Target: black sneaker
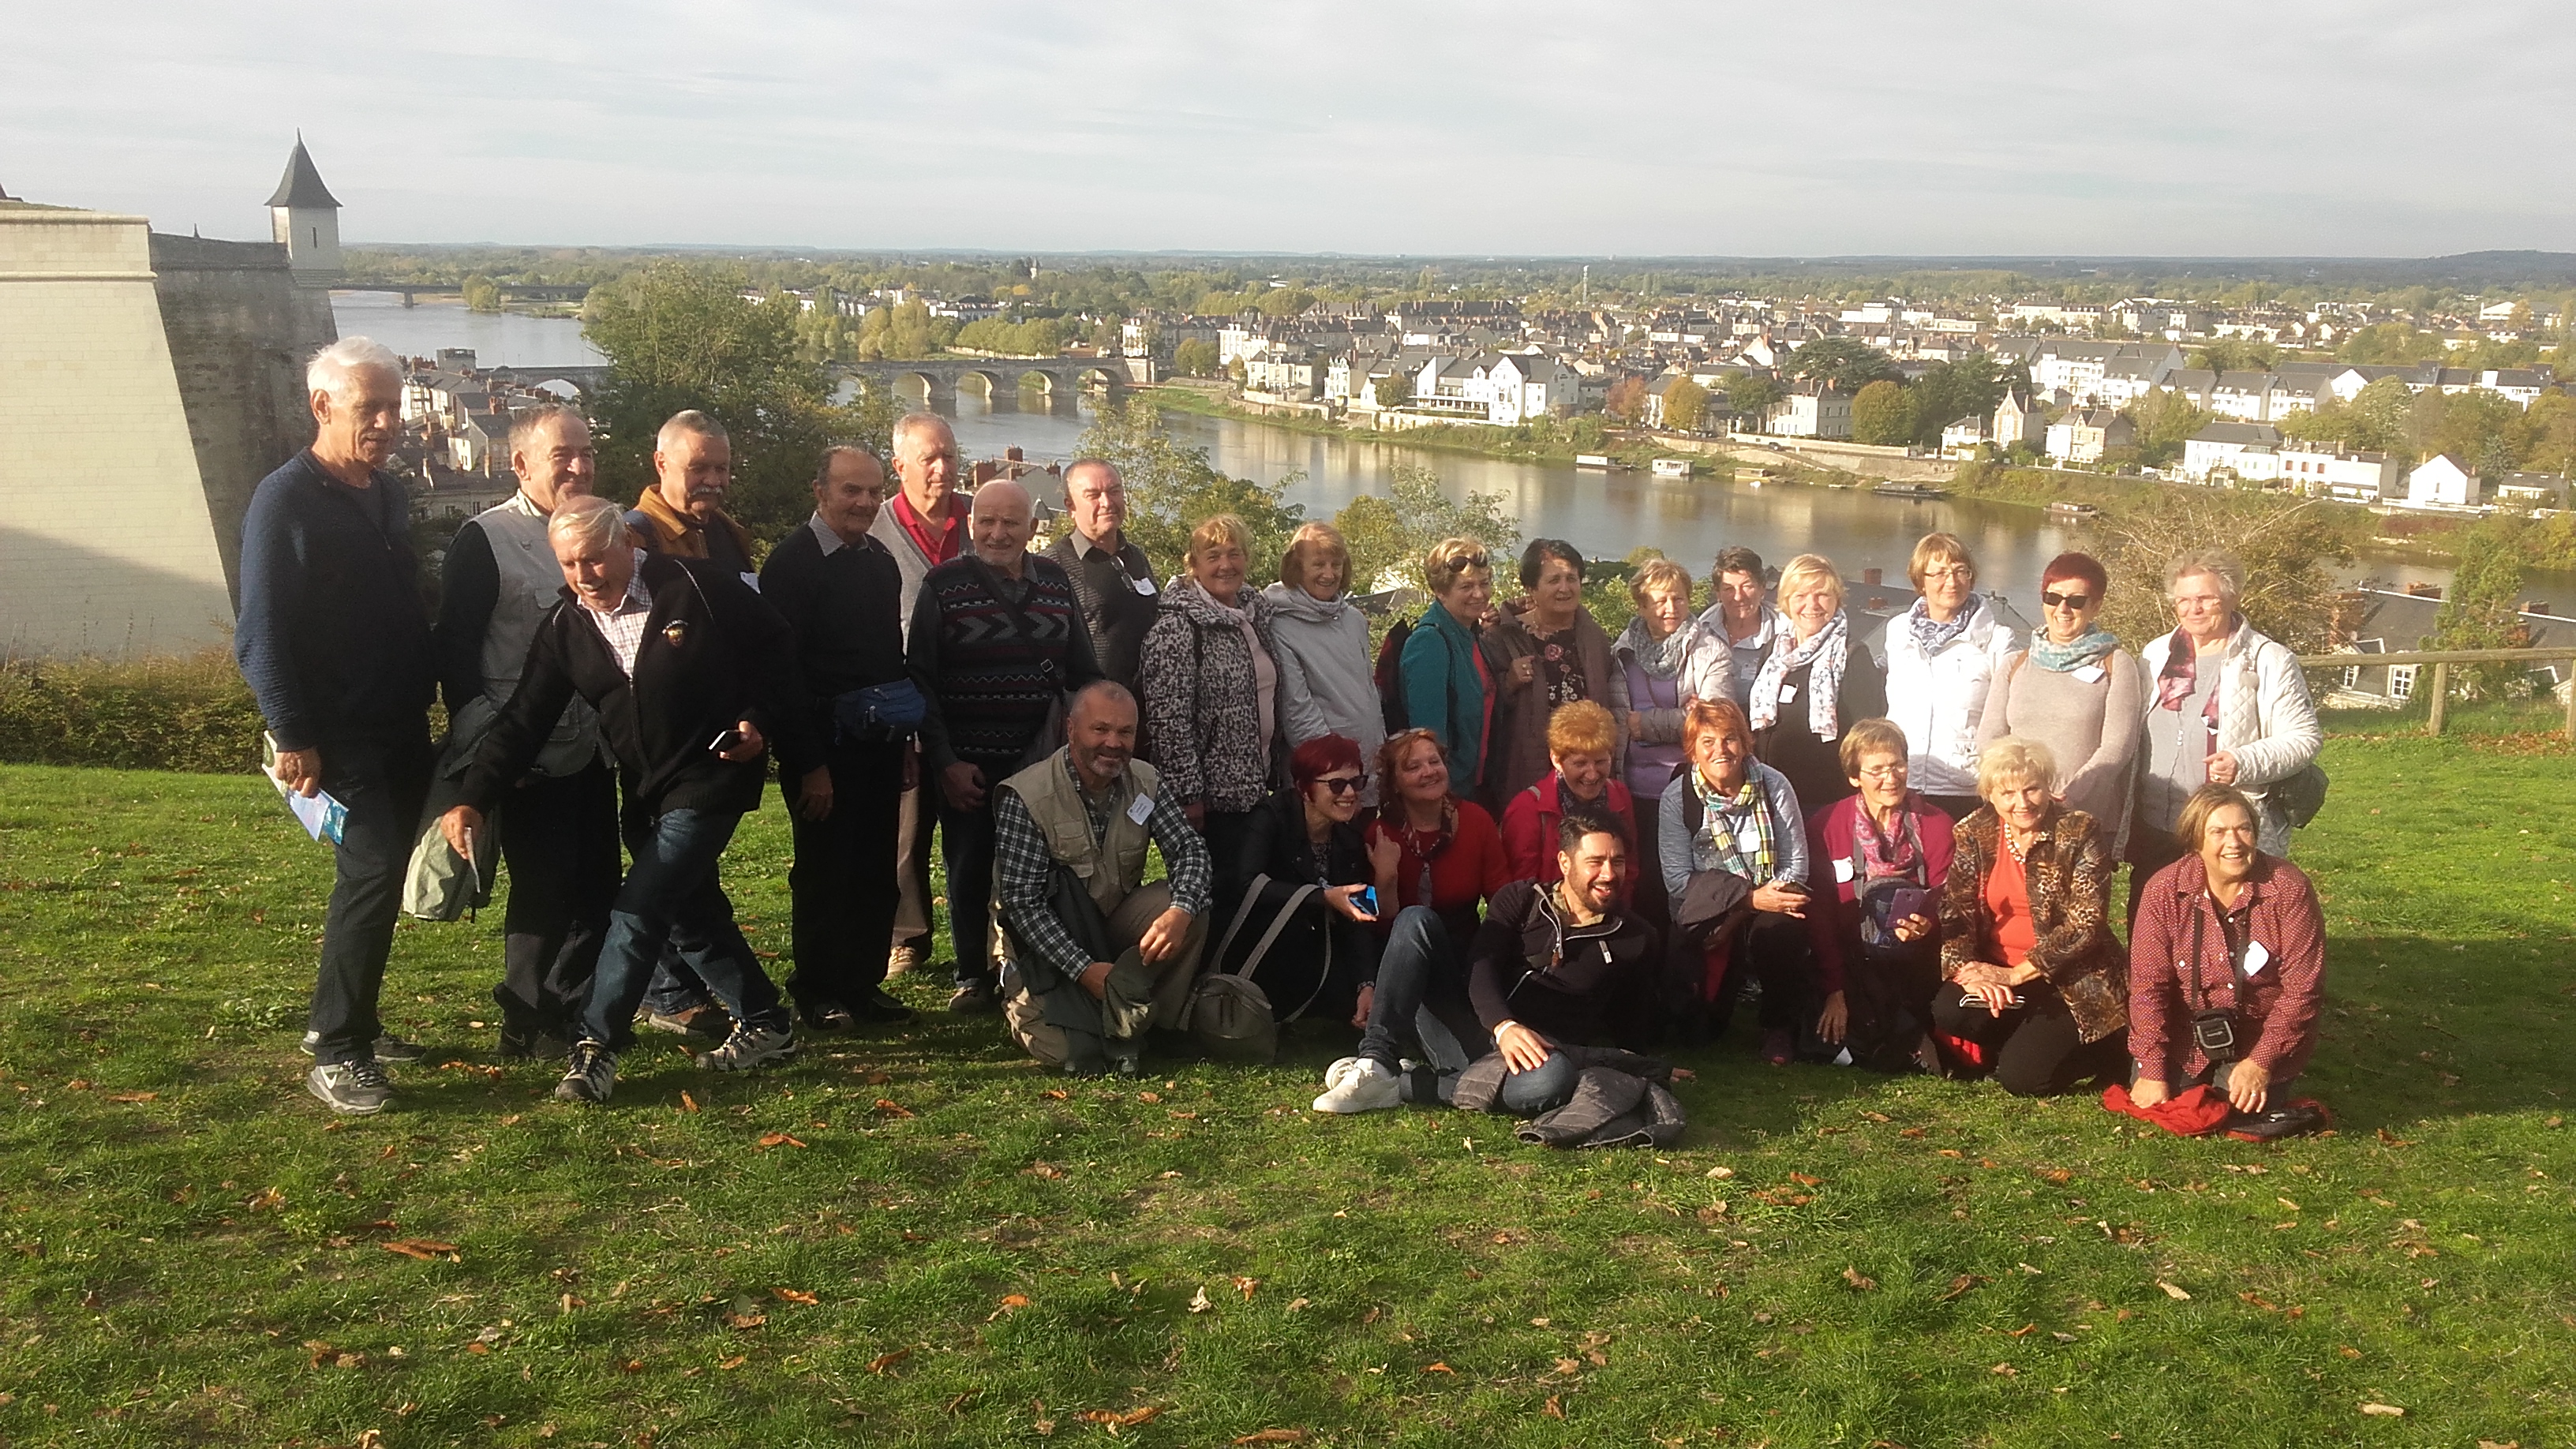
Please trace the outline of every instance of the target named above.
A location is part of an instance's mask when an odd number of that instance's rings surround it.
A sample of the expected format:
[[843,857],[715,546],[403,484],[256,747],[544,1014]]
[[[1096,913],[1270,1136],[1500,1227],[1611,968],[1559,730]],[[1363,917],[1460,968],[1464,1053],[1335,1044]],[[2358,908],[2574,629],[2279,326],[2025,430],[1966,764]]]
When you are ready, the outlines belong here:
[[880,987],[862,987],[847,1005],[847,1010],[860,1021],[875,1024],[894,1024],[912,1021],[915,1014],[912,1009]]
[[2258,1142],[2318,1132],[2331,1125],[2331,1116],[2320,1102],[2304,1099],[2253,1113],[2236,1113],[2227,1122],[2226,1135],[2237,1140]]
[[793,1034],[788,1028],[766,1029],[739,1024],[721,1046],[696,1056],[696,1064],[703,1069],[722,1071],[743,1071],[791,1057],[796,1049]]
[[999,1003],[995,990],[986,983],[966,983],[958,986],[948,1003],[948,1011],[963,1015],[991,1014],[999,1009]]
[[499,1033],[497,1055],[506,1060],[530,1060],[557,1061],[566,1059],[572,1049],[573,1042],[564,1035],[540,1028],[513,1028],[504,1026]]
[[800,1014],[804,1025],[810,1030],[826,1033],[838,1033],[850,1031],[857,1026],[858,1020],[849,1008],[837,1002],[826,1001],[813,1003],[801,1009]]
[[389,1102],[391,1095],[389,1081],[376,1060],[363,1058],[341,1063],[319,1064],[309,1070],[306,1080],[307,1091],[336,1112],[351,1115],[371,1115],[381,1111]]
[[[425,1048],[416,1042],[406,1040],[390,1033],[383,1033],[373,1042],[373,1055],[379,1061],[410,1063],[420,1061],[425,1054]],[[308,1057],[316,1053],[320,1043],[319,1032],[307,1031],[302,1038],[301,1049]]]
[[553,1094],[556,1100],[597,1104],[608,1102],[614,1091],[616,1055],[604,1045],[595,1041],[583,1040],[572,1047],[568,1068]]

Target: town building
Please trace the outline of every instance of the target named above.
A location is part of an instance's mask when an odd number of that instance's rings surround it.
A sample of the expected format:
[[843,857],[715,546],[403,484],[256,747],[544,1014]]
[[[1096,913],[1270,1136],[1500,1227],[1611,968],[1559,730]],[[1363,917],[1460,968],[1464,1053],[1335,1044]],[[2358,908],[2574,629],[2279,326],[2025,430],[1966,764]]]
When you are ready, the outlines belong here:
[[2110,449],[2134,446],[2134,424],[2126,414],[2102,407],[2071,410],[2049,425],[2045,435],[2046,455],[2065,463],[2088,464],[2101,462]]
[[2210,423],[2186,441],[2179,476],[2194,483],[2218,483],[2232,480],[2265,484],[2279,477],[2282,436],[2276,428],[2264,423],[2228,421]]
[[2483,502],[2483,485],[2477,471],[2452,455],[2446,453],[2437,455],[2416,467],[2407,477],[2405,504],[2414,508],[2476,508]]

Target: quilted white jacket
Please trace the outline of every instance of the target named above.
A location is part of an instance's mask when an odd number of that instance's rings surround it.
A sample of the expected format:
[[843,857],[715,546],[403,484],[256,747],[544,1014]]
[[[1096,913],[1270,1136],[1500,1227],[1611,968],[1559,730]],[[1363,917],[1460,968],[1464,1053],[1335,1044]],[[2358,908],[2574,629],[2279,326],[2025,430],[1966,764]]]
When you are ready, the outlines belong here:
[[1916,644],[1906,614],[1889,619],[1882,638],[1889,717],[1904,732],[1909,748],[1909,784],[1927,795],[1975,796],[1979,752],[1977,739],[1991,686],[2024,644],[2015,631],[1997,618],[1995,609],[1980,600],[1976,616],[1961,633],[1928,657]]
[[[2238,766],[2237,787],[2252,799],[2263,801],[2270,786],[2302,771],[2317,758],[2323,739],[2313,700],[2294,652],[2241,621],[2226,647],[2221,666],[2217,749],[2234,753]],[[2140,649],[2146,713],[2153,716],[2157,694],[2155,683],[2176,645],[2177,633],[2169,632]]]

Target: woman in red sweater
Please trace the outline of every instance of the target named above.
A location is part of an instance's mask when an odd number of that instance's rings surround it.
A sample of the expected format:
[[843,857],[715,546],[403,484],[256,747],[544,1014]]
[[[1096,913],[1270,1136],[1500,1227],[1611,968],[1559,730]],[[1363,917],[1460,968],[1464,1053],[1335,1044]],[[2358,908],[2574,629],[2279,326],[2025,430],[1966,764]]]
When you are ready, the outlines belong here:
[[1381,747],[1378,757],[1380,812],[1369,828],[1366,841],[1380,899],[1379,917],[1390,921],[1403,907],[1426,906],[1438,915],[1454,943],[1463,948],[1480,924],[1482,903],[1513,878],[1501,835],[1491,815],[1478,804],[1453,796],[1446,756],[1436,736],[1426,728],[1399,732]]

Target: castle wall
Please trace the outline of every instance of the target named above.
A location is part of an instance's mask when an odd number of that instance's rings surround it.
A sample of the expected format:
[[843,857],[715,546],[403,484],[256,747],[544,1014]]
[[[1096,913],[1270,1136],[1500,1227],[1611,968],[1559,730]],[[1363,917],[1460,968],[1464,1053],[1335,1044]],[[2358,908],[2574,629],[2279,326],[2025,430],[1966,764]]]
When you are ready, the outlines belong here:
[[159,306],[228,589],[237,600],[240,523],[258,481],[312,441],[314,430],[302,377],[310,356],[337,338],[327,290],[296,285],[284,249],[276,244],[231,242],[152,234],[150,248]]
[[179,652],[226,641],[233,618],[225,571],[155,287],[145,218],[0,203],[0,419],[0,621],[0,653],[54,655]]

